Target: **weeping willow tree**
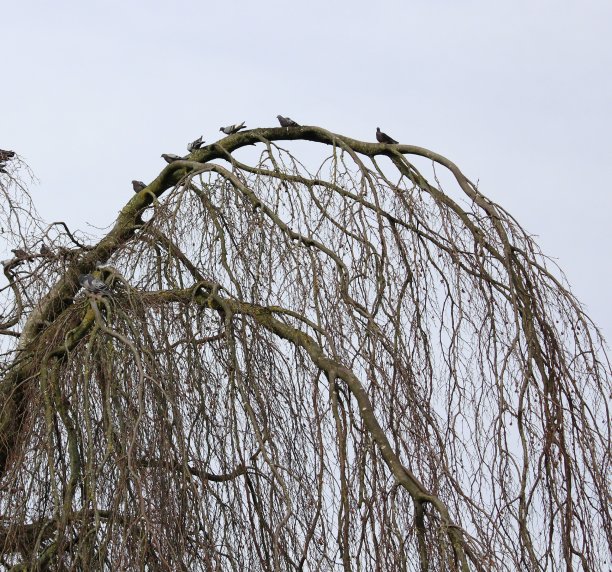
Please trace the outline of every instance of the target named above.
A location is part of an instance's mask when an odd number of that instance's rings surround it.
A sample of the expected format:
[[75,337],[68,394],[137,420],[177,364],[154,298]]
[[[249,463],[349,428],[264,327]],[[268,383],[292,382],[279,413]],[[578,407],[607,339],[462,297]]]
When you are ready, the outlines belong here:
[[[130,196],[107,235],[95,238],[71,232],[64,223],[43,224],[14,173],[1,176],[3,236],[7,245],[21,247],[4,264],[0,426],[0,563],[10,570],[322,570],[499,571],[606,570],[612,538],[610,499],[610,367],[600,335],[555,269],[513,217],[479,191],[450,160],[421,147],[362,142],[315,127],[254,129],[229,136],[169,164],[150,185]],[[111,297],[80,290],[78,274],[90,272],[108,283]]]

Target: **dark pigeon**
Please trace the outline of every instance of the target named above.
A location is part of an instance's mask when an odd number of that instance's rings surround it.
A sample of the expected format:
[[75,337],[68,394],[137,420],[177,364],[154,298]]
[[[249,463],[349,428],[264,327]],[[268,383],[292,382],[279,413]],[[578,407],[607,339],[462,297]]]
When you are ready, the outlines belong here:
[[398,144],[398,141],[395,140],[389,136],[385,133],[381,131],[379,127],[377,127],[376,133],[376,137],[377,141],[381,143],[392,144]]
[[132,180],[133,191],[137,193],[144,189],[147,185],[144,182],[136,180]]
[[11,251],[15,256],[16,257],[20,259],[23,259],[28,257],[28,253],[22,249],[12,249]]
[[78,279],[81,286],[88,292],[95,294],[110,295],[111,293],[110,289],[106,283],[90,274],[80,274]]
[[282,127],[295,127],[300,125],[289,117],[284,117],[281,115],[277,115],[277,118],[279,122]]
[[4,162],[14,157],[15,156],[15,152],[13,151],[0,149],[0,162]]
[[161,156],[167,163],[171,163],[178,160],[182,160],[182,157],[179,156],[175,154],[162,154]]
[[243,129],[247,128],[244,121],[239,124],[230,125],[225,127],[221,127],[219,130],[226,134],[226,135],[230,135],[234,134],[238,132],[242,129]]
[[187,149],[190,153],[201,148],[205,143],[206,142],[202,140],[203,136],[201,136],[188,144]]

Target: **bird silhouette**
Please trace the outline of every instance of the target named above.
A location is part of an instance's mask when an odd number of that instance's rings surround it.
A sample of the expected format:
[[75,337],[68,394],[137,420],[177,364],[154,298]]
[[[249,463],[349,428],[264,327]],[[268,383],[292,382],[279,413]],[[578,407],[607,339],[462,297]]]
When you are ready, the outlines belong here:
[[106,283],[90,274],[80,274],[78,278],[80,285],[88,292],[95,294],[110,295],[111,293],[110,289]]
[[218,129],[227,135],[231,135],[234,134],[238,132],[242,129],[243,129],[247,128],[244,121],[239,124],[235,124],[224,127],[220,127],[222,128]]
[[279,122],[282,127],[293,127],[300,126],[299,124],[290,118],[289,117],[285,117],[281,115],[277,115],[277,118]]
[[167,163],[171,163],[175,161],[183,159],[182,158],[182,157],[175,154],[162,154],[161,156]]
[[143,182],[138,180],[134,180],[132,181],[133,191],[137,193],[144,189],[147,185]]
[[4,162],[14,157],[15,156],[15,152],[13,151],[0,149],[0,162]]
[[190,153],[196,150],[201,148],[205,143],[206,142],[202,140],[204,136],[201,136],[196,139],[190,143],[188,144],[187,149]]
[[392,144],[398,144],[398,141],[395,140],[389,136],[385,133],[381,131],[379,127],[377,127],[376,133],[376,137],[377,141],[381,143]]
[[12,249],[11,251],[15,256],[16,258],[23,259],[28,257],[29,256],[27,252],[25,250],[17,248],[18,249]]

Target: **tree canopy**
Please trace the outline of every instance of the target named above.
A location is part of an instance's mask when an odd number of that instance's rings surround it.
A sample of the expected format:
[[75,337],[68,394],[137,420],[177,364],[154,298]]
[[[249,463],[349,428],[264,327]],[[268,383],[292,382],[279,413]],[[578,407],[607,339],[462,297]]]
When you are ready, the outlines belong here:
[[[3,263],[7,283],[1,297],[0,560],[7,569],[296,570],[542,570],[606,570],[612,539],[610,500],[610,368],[602,337],[570,291],[563,276],[510,214],[483,194],[450,160],[430,150],[410,145],[363,142],[313,126],[246,130],[223,138],[165,166],[157,178],[128,198],[108,233],[94,239],[61,223],[46,224],[36,213],[23,182],[18,158],[10,172],[0,175],[2,236],[6,244],[21,249]],[[111,296],[80,290],[79,275],[89,273],[107,283]]]

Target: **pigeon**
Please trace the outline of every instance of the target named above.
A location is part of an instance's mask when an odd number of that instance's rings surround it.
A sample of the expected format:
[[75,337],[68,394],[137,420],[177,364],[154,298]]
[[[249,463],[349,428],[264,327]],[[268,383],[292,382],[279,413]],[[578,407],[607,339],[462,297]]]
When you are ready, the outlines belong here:
[[16,258],[23,259],[28,257],[28,253],[22,249],[12,249],[11,251],[15,256]]
[[202,136],[201,136],[196,139],[190,143],[188,144],[187,149],[190,153],[201,148],[205,143],[206,142],[202,140]]
[[106,283],[90,274],[80,274],[78,278],[80,285],[88,292],[95,294],[110,295],[110,289]]
[[138,180],[134,180],[132,181],[133,191],[137,193],[144,189],[147,185],[143,182]]
[[14,157],[15,153],[14,151],[0,149],[0,161],[4,162]]
[[231,135],[237,133],[242,129],[246,129],[245,123],[244,121],[239,124],[230,125],[225,127],[220,127],[222,128],[218,129],[227,135]]
[[171,163],[178,160],[182,160],[182,157],[179,156],[175,154],[162,154],[161,156],[167,163]]
[[295,127],[300,125],[289,117],[284,117],[281,115],[277,115],[277,118],[279,122],[282,127]]
[[385,133],[381,131],[379,127],[377,127],[376,133],[376,137],[377,141],[381,143],[392,144],[398,144],[398,141],[395,140],[389,136]]

